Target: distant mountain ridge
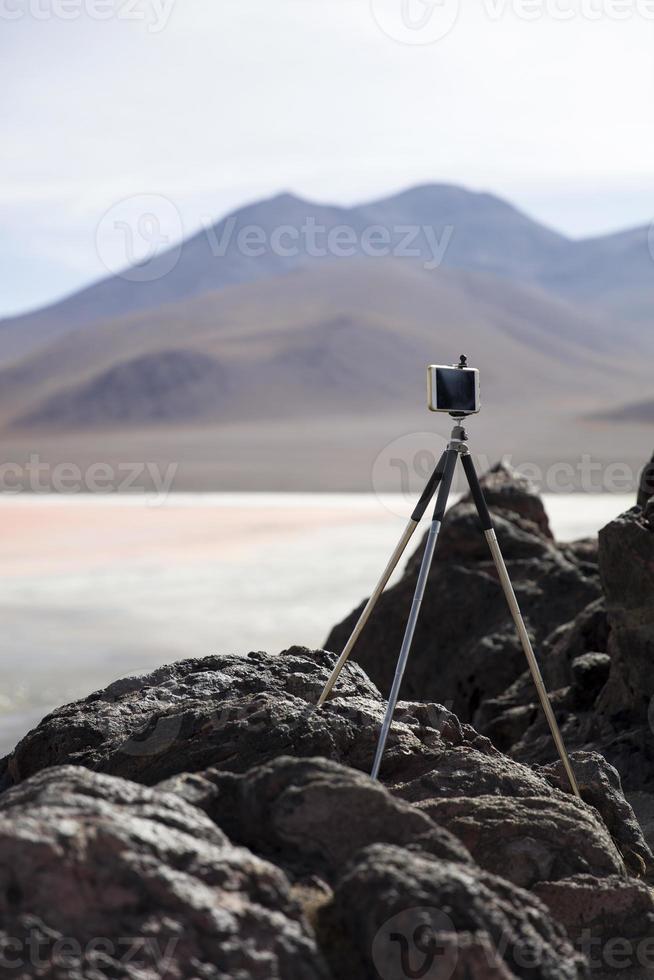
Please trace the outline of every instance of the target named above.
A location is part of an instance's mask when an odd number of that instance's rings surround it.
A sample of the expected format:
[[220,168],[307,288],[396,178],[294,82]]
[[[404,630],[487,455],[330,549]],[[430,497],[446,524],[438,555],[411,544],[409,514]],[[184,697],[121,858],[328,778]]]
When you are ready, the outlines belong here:
[[[53,458],[94,460],[129,450],[144,460],[157,446],[157,458],[184,462],[183,485],[198,488],[262,489],[366,488],[375,452],[395,433],[431,426],[424,407],[424,364],[436,359],[447,361],[465,351],[482,370],[482,395],[492,412],[474,420],[483,433],[513,433],[488,446],[550,460],[592,450],[613,459],[613,432],[620,419],[634,420],[637,428],[620,426],[620,447],[640,452],[643,424],[648,423],[654,337],[649,322],[654,305],[654,267],[646,228],[576,243],[539,224],[500,198],[447,185],[428,185],[350,208],[316,204],[286,194],[243,208],[183,243],[177,263],[165,275],[143,283],[112,276],[36,313],[0,322],[0,426],[5,444],[26,455],[36,446]],[[163,254],[154,259],[149,274],[170,265]]]
[[[317,204],[286,193],[237,210],[184,241],[175,267],[158,278],[158,269],[168,269],[168,253],[160,253],[147,265],[148,281],[130,281],[117,275],[108,277],[40,311],[0,321],[0,361],[9,362],[79,326],[155,308],[229,286],[275,277],[317,262],[345,260],[365,255],[361,237],[375,227],[386,231],[399,251],[415,253],[397,258],[434,264],[434,240],[445,249],[435,255],[442,267],[481,272],[524,283],[534,282],[557,296],[602,307],[608,297],[613,314],[640,326],[650,301],[654,302],[654,261],[650,253],[646,228],[583,241],[572,241],[536,222],[502,199],[491,194],[473,192],[451,185],[426,185],[350,208]],[[350,229],[356,238],[351,257],[309,253],[301,231],[309,221],[329,232],[341,227]],[[268,243],[259,254],[244,254],[239,237],[248,228],[260,228]],[[274,231],[287,228],[299,231],[294,254],[289,254],[289,241],[276,249],[269,247]],[[411,240],[405,229],[432,229],[433,239],[428,243],[420,232]]]

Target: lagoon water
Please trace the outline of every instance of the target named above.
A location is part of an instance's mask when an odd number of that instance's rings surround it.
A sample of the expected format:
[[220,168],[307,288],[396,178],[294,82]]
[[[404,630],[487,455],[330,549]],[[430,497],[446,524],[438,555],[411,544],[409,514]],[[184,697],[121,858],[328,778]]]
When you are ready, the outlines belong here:
[[[87,694],[122,675],[148,670],[161,663],[218,652],[242,653],[263,648],[275,653],[294,643],[320,647],[332,626],[367,595],[383,567],[413,507],[402,495],[308,494],[173,494],[163,503],[139,496],[0,496],[0,614],[2,618],[2,684],[0,688],[0,756],[51,708]],[[553,530],[561,541],[590,535],[634,502],[632,495],[581,495],[545,496]]]

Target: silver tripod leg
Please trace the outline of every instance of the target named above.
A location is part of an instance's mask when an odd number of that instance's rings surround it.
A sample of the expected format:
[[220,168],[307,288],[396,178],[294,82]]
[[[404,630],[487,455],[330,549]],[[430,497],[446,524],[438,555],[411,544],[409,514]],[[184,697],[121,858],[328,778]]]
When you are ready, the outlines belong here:
[[371,775],[374,780],[378,777],[404,674],[412,644],[438,537],[440,532],[454,473],[454,469],[458,455],[456,450],[447,449],[445,466],[434,515],[430,528],[422,560],[410,613],[408,620],[385,715],[378,743]]
[[441,481],[447,454],[443,453],[423,492],[421,497],[380,579],[362,612],[350,637],[315,707],[321,707],[329,696],[340,674],[377,603],[409,543],[424,514],[429,502]]
[[466,452],[462,456],[462,463],[478,513],[499,577],[508,604],[525,654],[532,677],[556,747],[568,777],[574,795],[582,799],[574,773],[541,673],[497,538],[486,500],[470,455]]
[[416,589],[390,695],[388,704],[382,727],[371,774],[373,780],[378,778],[381,763],[399,695],[401,685],[411,647],[437,540],[441,526],[441,521],[433,521],[430,528]]

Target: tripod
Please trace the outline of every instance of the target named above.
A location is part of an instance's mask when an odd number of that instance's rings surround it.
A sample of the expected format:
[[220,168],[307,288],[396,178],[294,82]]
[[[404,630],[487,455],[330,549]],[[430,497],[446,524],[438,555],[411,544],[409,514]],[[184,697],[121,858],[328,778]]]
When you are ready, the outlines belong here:
[[491,517],[469,450],[467,434],[459,418],[454,427],[447,448],[441,457],[377,585],[365,607],[318,701],[318,708],[323,704],[334,687],[339,675],[427,508],[431,499],[438,489],[436,504],[423,555],[411,608],[373,764],[372,778],[377,780],[409,655],[439,534],[444,516],[458,458],[460,458],[489,548],[544,712],[554,741],[574,794],[581,799],[577,782],[563,740],[499,545]]

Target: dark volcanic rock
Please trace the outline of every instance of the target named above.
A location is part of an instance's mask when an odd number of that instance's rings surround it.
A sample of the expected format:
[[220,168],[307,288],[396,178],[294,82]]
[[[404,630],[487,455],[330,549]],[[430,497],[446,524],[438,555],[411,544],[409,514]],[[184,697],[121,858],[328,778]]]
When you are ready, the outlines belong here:
[[575,708],[587,709],[593,705],[608,679],[610,671],[611,659],[607,653],[589,652],[576,657],[571,664],[572,679],[571,685]]
[[473,743],[467,742],[445,745],[430,754],[428,765],[404,769],[392,758],[384,762],[381,773],[387,784],[399,795],[411,802],[419,802],[426,800],[464,796],[474,797],[496,793],[503,796],[521,797],[547,795],[550,790],[546,780],[529,767],[515,762],[495,749],[490,742],[477,736]]
[[[385,708],[380,694],[355,664],[345,668],[338,697],[317,711],[314,705],[334,662],[333,654],[294,648],[279,657],[256,652],[245,657],[226,656],[184,661],[139,677],[125,679],[49,715],[21,741],[5,762],[5,784],[16,783],[47,766],[72,763],[151,785],[177,773],[200,771],[211,767],[239,773],[282,755],[328,758],[366,772],[370,769]],[[545,785],[528,770],[501,756],[489,743],[440,705],[400,703],[390,736],[382,773],[387,783],[404,785],[426,773],[442,781],[446,792],[456,793],[474,783],[477,771],[479,787],[495,782],[497,770],[504,766],[503,783]],[[450,763],[447,756],[453,747],[457,750]]]
[[372,980],[379,977],[398,978],[417,976],[480,980],[488,978],[578,978],[587,974],[583,960],[576,956],[561,926],[550,918],[545,906],[524,891],[484,871],[414,853],[400,847],[375,845],[362,852],[344,875],[335,892],[333,902],[322,910],[318,926],[335,975],[353,980]]
[[[281,757],[309,758],[319,756],[367,773],[372,761],[385,706],[377,691],[357,666],[347,666],[340,696],[318,711],[313,704],[334,660],[330,655],[295,648],[280,658],[260,653],[243,658],[226,656],[178,663],[137,679],[128,678],[50,715],[19,744],[7,763],[7,782],[18,782],[45,767],[70,762],[151,785],[178,774],[213,770],[223,773],[243,773]],[[510,798],[556,796],[567,801],[565,790],[553,788],[552,779],[500,753],[492,744],[441,706],[400,701],[381,772],[382,779],[391,792],[410,803],[447,798],[495,795]],[[273,792],[277,778],[232,785],[257,785],[261,792]],[[363,782],[342,791],[361,799]]]
[[553,881],[581,873],[603,876],[625,873],[624,864],[606,828],[590,808],[571,798],[522,797],[518,799],[497,796],[432,800],[420,805],[438,825],[445,827],[462,840],[481,867],[524,888],[532,888],[538,881]]
[[[6,783],[17,782],[46,766],[71,763],[152,785],[180,772],[196,772],[212,767],[222,771],[242,772],[283,755],[306,758],[318,755],[368,773],[372,762],[385,707],[379,693],[355,664],[345,668],[339,696],[317,711],[314,704],[334,661],[334,655],[295,648],[279,657],[258,653],[243,657],[215,657],[181,662],[138,678],[127,678],[49,715],[21,741],[6,762]],[[382,769],[383,781],[409,800],[442,795],[477,795],[490,792],[521,795],[541,795],[550,785],[531,770],[501,755],[490,743],[440,705],[399,702]]]
[[532,483],[507,463],[501,462],[494,465],[481,479],[488,505],[495,510],[508,512],[523,518],[537,527],[541,534],[548,538],[553,538],[548,519],[541,497]]
[[[590,709],[608,679],[611,659],[606,652],[608,645],[609,627],[604,598],[600,598],[589,604],[574,620],[555,629],[541,646],[541,661],[543,677],[554,702],[564,714],[557,719],[562,726],[566,727],[568,711],[572,716],[576,709]],[[491,739],[495,745],[503,751],[508,751],[519,742],[533,725],[543,739],[545,751],[553,754],[555,750],[539,705],[536,692],[529,672],[525,671],[504,692],[483,702],[475,716],[474,722],[477,729]]]
[[580,569],[589,575],[596,575],[598,572],[598,542],[597,537],[592,537],[570,542],[566,542],[560,545],[560,549],[568,559],[579,565]]
[[[279,656],[256,652],[245,657],[217,656],[179,662],[142,675],[124,678],[82,700],[66,705],[48,716],[20,742],[4,762],[5,784],[15,783],[48,766],[70,762],[151,785],[178,772],[195,771],[215,765],[238,772],[281,754],[325,756],[365,768],[369,763],[382,706],[380,694],[357,665],[349,665],[342,677],[342,701],[322,712],[312,710],[332,668],[334,657],[323,652],[294,648]],[[404,728],[393,736],[419,744]]]
[[[320,756],[368,773],[386,706],[375,688],[355,664],[345,668],[341,695],[318,711],[313,704],[334,660],[328,653],[295,648],[278,657],[259,653],[243,658],[230,656],[180,662],[138,678],[128,678],[53,713],[23,739],[6,762],[6,784],[15,783],[49,765],[71,763],[152,785],[173,775],[211,769],[238,774],[284,755],[300,758]],[[552,779],[503,755],[485,738],[440,705],[400,701],[382,768],[382,779],[395,794],[411,802],[433,799],[497,794],[508,797],[538,797],[551,793]]]
[[651,700],[654,696],[654,672],[651,667],[654,660],[654,532],[638,509],[634,508],[607,525],[600,533],[600,573],[611,627],[610,648],[613,663],[611,677],[603,703],[606,710],[613,711],[626,709],[642,718],[646,717]]
[[[513,782],[503,784],[497,773],[501,766],[484,770],[478,755],[466,758],[450,748],[449,780],[444,764],[405,787],[395,785],[395,792],[408,792],[414,799],[426,790],[428,798],[414,808],[400,801],[366,776],[321,759],[279,759],[238,776],[213,770],[175,777],[160,785],[202,808],[235,841],[249,847],[300,876],[317,872],[331,882],[358,849],[375,842],[412,845],[448,860],[469,861],[466,845],[481,866],[523,886],[580,873],[607,875],[624,872],[623,862],[606,828],[593,809],[562,793],[552,794],[546,782],[525,769],[523,783],[518,782],[522,768],[511,762]],[[607,793],[615,794],[612,805],[603,801],[599,785],[594,791],[603,810],[609,813],[614,831],[645,856],[647,849],[630,807],[620,795],[618,783],[607,787]],[[491,758],[497,763],[503,758],[493,751]]]
[[[295,900],[284,872],[242,848],[235,847],[204,813],[173,795],[76,767],[57,767],[40,773],[0,796],[0,941],[21,969],[1,976],[68,978],[112,977],[229,980],[236,977],[326,979],[327,973],[313,935]],[[37,967],[33,945],[34,938],[42,965]]]
[[580,611],[572,621],[561,626],[552,632],[543,645],[542,652],[543,675],[549,688],[553,690],[569,686],[574,680],[573,664],[576,659],[590,653],[607,653],[610,629],[605,600],[602,596]]
[[[598,752],[574,752],[571,757],[580,792],[584,800],[597,810],[620,850],[629,869],[636,874],[644,874],[654,869],[654,858],[631,806],[624,797],[619,772]],[[539,769],[539,773],[560,790],[569,786],[561,761]]]
[[530,673],[526,671],[503,692],[496,697],[490,698],[483,702],[476,714],[475,722],[477,729],[490,739],[502,752],[509,752],[540,718],[542,712]]
[[[646,514],[635,507],[606,526],[599,535],[599,561],[604,598],[590,605],[570,623],[555,631],[543,647],[543,670],[568,748],[601,753],[619,772],[626,791],[654,792],[654,529]],[[538,710],[529,677],[525,674],[499,696],[486,701],[475,719],[478,728],[506,752],[530,765],[552,761],[555,756],[546,721]]]
[[444,859],[472,864],[470,855],[455,836],[435,825],[427,814],[395,797],[367,776],[323,759],[296,759],[281,757],[264,766],[256,767],[242,776],[210,769],[200,774],[185,774],[169,779],[159,787],[175,792],[202,809],[235,841],[251,848],[298,874],[319,873],[331,882],[341,874],[347,862],[363,847],[376,842],[414,846]]
[[622,877],[612,877],[599,879],[584,875],[556,882],[541,883],[534,888],[534,892],[549,909],[554,917],[565,926],[567,933],[578,949],[583,950],[592,967],[599,972],[621,976],[651,978],[654,966],[654,892],[645,883]]
[[[447,705],[464,721],[475,723],[477,710],[488,699],[501,695],[525,670],[524,656],[473,506],[465,500],[448,511],[441,534],[402,689],[406,698],[431,698]],[[504,468],[497,468],[483,478],[496,521],[498,536],[525,618],[538,648],[558,625],[570,622],[583,607],[599,597],[600,587],[595,567],[585,556],[582,561],[572,548],[558,548],[552,540],[541,500],[524,480]],[[389,691],[415,587],[422,551],[421,547],[408,562],[403,579],[385,592],[352,654],[384,693]],[[337,653],[343,648],[360,613],[360,607],[333,629],[325,645]]]
[[[440,535],[435,560],[454,563],[487,562],[489,558],[488,543],[480,531],[478,514],[473,504],[463,501],[452,508],[448,519],[443,525]],[[547,557],[552,554],[554,546],[550,538],[542,534],[535,524],[513,513],[505,514],[500,510],[494,517],[495,529],[505,558],[518,560]],[[420,548],[407,563],[407,573],[417,574],[422,556]]]
[[654,791],[654,672],[651,667],[654,662],[654,525],[637,507],[608,524],[600,533],[600,571],[607,604],[610,632],[608,651],[611,657],[611,668],[608,680],[596,703],[600,733],[598,741],[605,746],[607,756],[620,772],[623,784],[630,789]]
[[637,505],[644,509],[652,496],[654,496],[654,454],[651,460],[644,468],[641,474],[639,485],[637,500]]

